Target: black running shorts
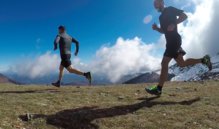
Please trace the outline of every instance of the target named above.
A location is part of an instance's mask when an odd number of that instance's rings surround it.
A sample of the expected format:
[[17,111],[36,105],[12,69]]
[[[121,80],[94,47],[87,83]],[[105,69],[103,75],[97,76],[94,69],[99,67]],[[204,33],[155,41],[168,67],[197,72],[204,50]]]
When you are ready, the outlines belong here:
[[61,65],[66,68],[69,68],[67,67],[71,66],[71,54],[62,54],[61,57]]
[[166,57],[174,58],[174,59],[178,58],[179,55],[184,55],[182,56],[186,55],[186,52],[182,49],[181,45],[182,41],[180,36],[176,36],[176,37],[172,39],[167,41],[166,49],[164,55]]

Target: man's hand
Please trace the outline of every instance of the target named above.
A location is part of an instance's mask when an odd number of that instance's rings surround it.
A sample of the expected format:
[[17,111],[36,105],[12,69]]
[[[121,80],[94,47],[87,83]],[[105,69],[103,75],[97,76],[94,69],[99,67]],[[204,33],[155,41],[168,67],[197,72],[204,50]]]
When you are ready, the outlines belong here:
[[171,32],[172,30],[173,32],[176,26],[173,24],[172,24],[168,26],[167,31],[170,31]]
[[54,51],[56,51],[58,47],[57,48],[57,44],[54,44]]
[[153,31],[154,30],[158,30],[159,29],[156,23],[155,22],[152,26]]
[[163,34],[165,32],[160,28],[158,27],[156,23],[155,22],[152,26],[152,29],[157,31]]
[[77,50],[75,53],[75,56],[79,55],[78,54]]

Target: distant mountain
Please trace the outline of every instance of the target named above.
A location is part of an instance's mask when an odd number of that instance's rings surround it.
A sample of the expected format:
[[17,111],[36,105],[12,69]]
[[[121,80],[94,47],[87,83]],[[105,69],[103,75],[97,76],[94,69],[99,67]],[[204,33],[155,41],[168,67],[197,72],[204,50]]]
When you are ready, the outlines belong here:
[[[47,76],[42,77],[32,78],[25,76],[18,75],[14,74],[8,74],[7,76],[17,81],[22,82],[22,84],[27,84],[27,85],[31,84],[42,85],[42,84],[49,85],[53,82],[57,81],[58,74],[55,74]],[[87,85],[88,83],[88,81],[83,77],[75,75],[69,74],[65,74],[63,78],[63,85],[70,86]],[[100,76],[94,75],[93,76],[93,80],[92,84],[95,85],[100,85],[113,84],[105,78]]]
[[118,82],[117,80],[117,84],[123,84],[121,83],[126,82],[130,80],[139,76],[140,75],[142,75],[142,73],[138,73],[136,74],[132,74],[123,76]]
[[[218,56],[212,57],[213,68],[212,72],[211,70],[210,72],[206,66],[201,64],[196,64],[198,65],[182,68],[178,67],[177,64],[173,65],[174,66],[169,67],[169,76],[168,80],[171,81],[192,81],[211,80],[219,80],[219,55],[216,55]],[[152,72],[148,73],[145,73],[138,76],[134,78],[124,82],[124,84],[130,84],[145,83],[149,83],[158,82],[159,80],[159,74],[156,73],[158,72]]]
[[[158,74],[155,72],[149,72],[144,74],[143,74],[136,77],[132,79],[125,82],[123,83],[126,84],[131,84],[146,83],[153,83],[158,82],[160,77],[159,74]],[[174,75],[169,75],[168,80],[171,80],[172,77],[174,77]]]
[[176,65],[172,66],[169,71],[169,73],[173,74],[176,76],[170,80],[173,81],[193,81],[210,80],[219,80],[219,55],[216,56],[212,57],[212,61],[213,67],[212,71],[208,71],[210,70],[204,65],[200,64],[193,66],[182,68],[181,68]]
[[158,81],[159,77],[159,75],[157,73],[153,72],[151,73],[146,73],[138,76],[132,79],[125,82],[123,83],[125,84],[129,84],[144,83],[153,83]]
[[11,73],[7,74],[9,73],[4,74],[6,75],[10,78],[14,80],[22,83],[23,84],[28,84],[26,85],[34,84],[38,85],[42,84],[46,84],[46,85],[51,83],[52,82],[57,80],[54,80],[58,77],[54,75],[42,77],[35,78],[31,78],[26,76],[19,75]]
[[19,84],[17,82],[10,79],[4,75],[2,74],[0,74],[0,83],[6,83]]

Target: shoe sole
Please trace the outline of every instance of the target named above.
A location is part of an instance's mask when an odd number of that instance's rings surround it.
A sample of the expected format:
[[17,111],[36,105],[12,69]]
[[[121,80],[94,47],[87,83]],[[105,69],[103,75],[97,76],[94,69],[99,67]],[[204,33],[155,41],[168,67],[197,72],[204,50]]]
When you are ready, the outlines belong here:
[[211,71],[213,66],[212,65],[211,59],[208,61],[210,62],[209,67],[210,72]]
[[52,84],[53,88],[54,87],[60,88],[62,86],[59,86]]
[[210,64],[209,69],[211,72],[213,68],[211,67],[213,67],[211,62]]
[[90,72],[89,75],[87,79],[88,79],[89,83],[90,86],[92,83],[92,77]]
[[161,96],[161,94],[159,94],[151,93],[149,89],[145,89],[145,90],[148,94],[157,96]]
[[211,71],[213,66],[212,67],[211,58],[209,56],[208,60],[208,64],[207,65],[209,69],[209,71]]

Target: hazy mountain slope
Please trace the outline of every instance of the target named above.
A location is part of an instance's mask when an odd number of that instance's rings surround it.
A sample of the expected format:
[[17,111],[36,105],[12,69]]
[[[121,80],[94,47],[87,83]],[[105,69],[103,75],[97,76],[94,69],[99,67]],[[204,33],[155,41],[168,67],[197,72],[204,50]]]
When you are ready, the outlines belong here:
[[[193,66],[181,68],[176,65],[178,64],[172,65],[174,66],[169,67],[169,79],[167,80],[174,81],[193,81],[210,80],[219,80],[219,55],[212,57],[213,69],[211,72],[205,65],[199,64]],[[127,84],[131,83],[132,84],[142,83],[153,82],[157,82],[159,79],[158,73],[156,76],[156,79],[154,78],[155,76],[154,72],[147,72],[149,73],[142,74],[136,77],[125,82],[125,85],[127,82]]]
[[0,74],[0,83],[9,83],[18,84],[18,83],[10,79],[2,74]]
[[200,64],[193,66],[184,68],[180,68],[176,65],[172,66],[169,71],[170,74],[174,74],[176,76],[170,81],[197,81],[209,79],[216,79],[216,78],[219,74],[219,56],[214,56],[216,57],[212,57],[213,69],[212,71],[208,71],[210,70],[204,65]]

